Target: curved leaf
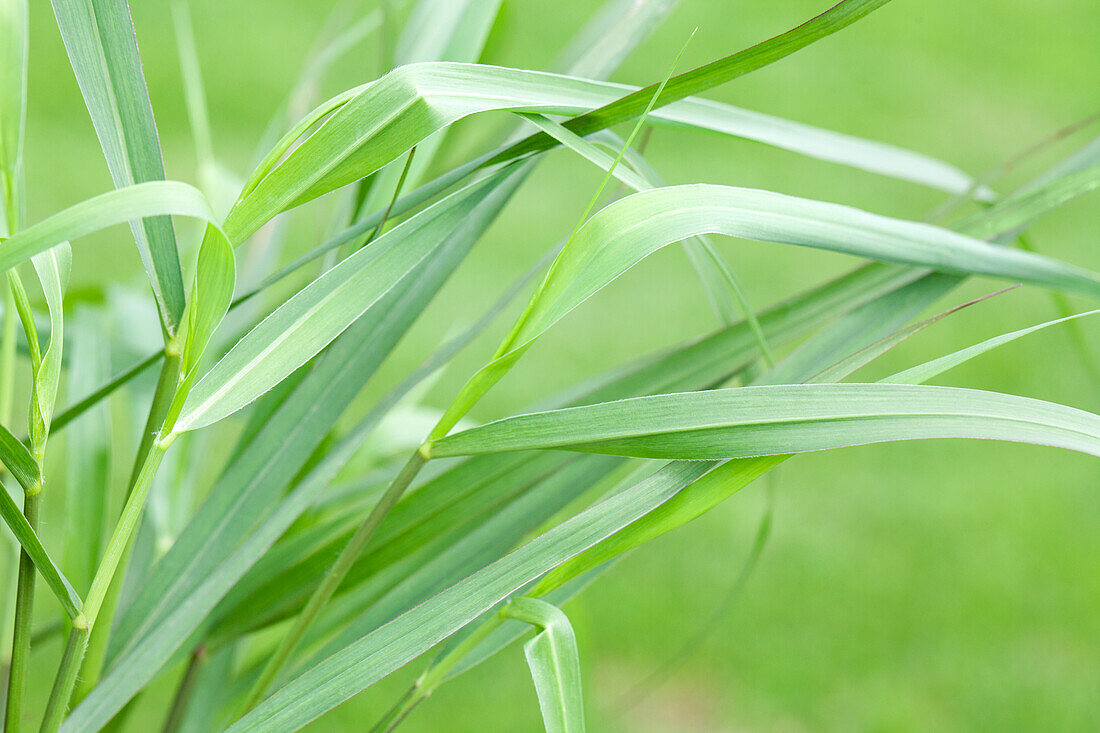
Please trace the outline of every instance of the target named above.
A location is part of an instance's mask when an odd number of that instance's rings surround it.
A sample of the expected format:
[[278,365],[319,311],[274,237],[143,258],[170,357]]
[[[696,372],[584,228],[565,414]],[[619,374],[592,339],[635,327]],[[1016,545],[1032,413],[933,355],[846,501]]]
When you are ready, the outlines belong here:
[[981,438],[1050,445],[1100,456],[1100,416],[1058,404],[1011,395],[959,388],[881,384],[817,384],[745,387],[644,397],[506,418],[432,442],[431,457],[550,448],[651,458],[722,459],[805,452],[887,441],[929,438]]
[[0,271],[7,270],[60,243],[73,240],[111,226],[138,219],[162,215],[181,215],[199,219],[216,226],[217,220],[203,194],[197,189],[187,184],[173,181],[158,181],[138,184],[99,195],[76,204],[21,231],[0,244]]
[[536,689],[546,732],[551,733],[583,733],[585,728],[579,657],[575,635],[567,617],[559,608],[537,598],[521,597],[508,602],[501,610],[501,616],[526,622],[538,628],[539,632],[523,646]]

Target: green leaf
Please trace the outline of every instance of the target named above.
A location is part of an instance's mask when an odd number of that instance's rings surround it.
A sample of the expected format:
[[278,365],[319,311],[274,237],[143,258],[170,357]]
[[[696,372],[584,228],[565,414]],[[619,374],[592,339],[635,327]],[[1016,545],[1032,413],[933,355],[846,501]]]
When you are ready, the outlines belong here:
[[209,425],[246,406],[309,360],[388,293],[403,282],[446,241],[446,236],[464,223],[469,208],[493,191],[502,182],[502,176],[493,176],[468,186],[387,233],[326,272],[287,301],[239,341],[196,385],[189,395],[175,428],[177,433]]
[[997,202],[991,209],[976,213],[953,227],[972,236],[988,239],[994,239],[1014,231],[1034,219],[1036,211],[1048,211],[1100,188],[1100,163],[1088,168],[1048,180],[1046,176],[1040,177],[1041,184],[1026,187],[1019,192]]
[[[672,78],[655,104],[657,108],[725,83],[777,61],[855,22],[886,4],[890,0],[842,0],[830,9],[792,29],[756,45]],[[658,85],[653,84],[566,123],[571,131],[583,137],[640,115],[650,102]],[[542,133],[518,142],[489,160],[485,165],[491,165],[554,146],[554,139]]]
[[880,384],[827,384],[747,387],[644,397],[506,418],[432,442],[432,458],[502,451],[552,448],[652,458],[706,459],[734,458],[813,451],[878,442],[925,438],[981,438],[1051,445],[1100,456],[1100,417],[1087,412],[1038,400],[990,392],[954,388]]
[[[235,285],[235,263],[232,245],[216,225],[208,225],[198,253],[196,272],[180,329],[180,339],[182,346],[180,370],[188,386],[196,376],[200,361],[213,334],[227,312],[231,303]],[[172,413],[181,406],[173,405]],[[171,428],[170,417],[165,427]],[[186,390],[177,390],[177,394],[184,394]]]
[[579,657],[575,635],[567,617],[559,608],[537,598],[521,597],[508,602],[501,610],[503,617],[516,619],[536,626],[540,631],[523,646],[539,700],[545,729],[549,733],[582,733],[585,729]]
[[41,476],[38,464],[26,446],[21,442],[5,427],[0,424],[0,460],[25,491],[32,493],[41,490]]
[[[70,619],[74,619],[81,614],[82,600],[50,557],[36,534],[6,488],[0,485],[0,514],[51,590],[57,598]],[[4,438],[0,436],[0,447]]]
[[[284,496],[326,434],[498,213],[518,181],[506,179],[496,191],[488,191],[482,203],[463,212],[463,222],[435,252],[328,347],[302,381],[218,478],[208,497],[122,617],[109,645],[107,674],[71,717],[64,730],[97,730],[137,692],[205,620],[207,614],[304,509],[346,458],[388,407],[373,411],[303,479],[302,492]],[[439,366],[431,364],[400,387],[406,390]]]
[[884,217],[845,206],[750,189],[700,184],[649,190],[620,199],[604,208],[581,227],[561,254],[492,360],[468,381],[430,438],[438,439],[511,368],[541,334],[553,324],[648,255],[671,243],[708,232],[812,247],[858,255],[882,261],[921,265],[951,272],[996,275],[1100,296],[1100,275],[1029,253],[1003,248],[933,226]]
[[[700,236],[686,240],[684,244],[685,251],[696,270],[714,308],[723,322],[729,324],[737,320],[736,312],[738,308],[748,321],[759,341],[764,358],[771,364],[773,358],[753,310],[731,268],[707,237]],[[563,126],[541,115],[522,115],[571,149],[606,171],[611,172],[616,178],[636,191],[641,191],[664,186],[664,183],[643,157],[623,142],[618,142],[615,147],[623,152],[631,167],[615,165],[615,158],[587,140],[575,135]],[[616,137],[606,131],[598,134]]]
[[114,225],[137,219],[162,215],[181,215],[199,219],[216,226],[217,222],[205,198],[199,190],[184,183],[162,181],[138,184],[99,195],[74,205],[15,234],[0,246],[0,271],[10,269],[63,242],[70,241]]
[[[130,13],[126,0],[51,0],[62,37],[116,188],[165,179],[161,150]],[[151,282],[165,328],[173,336],[183,314],[185,300],[182,274],[172,222],[167,217],[150,217],[131,224],[134,237]]]
[[643,515],[707,472],[714,465],[706,462],[672,464],[651,477],[581,513],[443,591],[365,636],[296,677],[228,729],[233,732],[296,730],[412,660],[475,619],[544,572],[595,543],[617,529]]
[[34,256],[32,262],[41,284],[50,315],[50,338],[37,371],[33,376],[36,407],[33,417],[42,445],[48,433],[60,381],[64,335],[63,297],[69,281],[71,266],[71,250],[68,243],[64,242]]
[[602,565],[632,549],[656,538],[698,517],[789,458],[786,454],[727,461],[648,513],[597,544],[551,570],[528,592],[532,595],[541,596],[550,593],[581,575]]
[[994,337],[974,345],[914,367],[902,371],[881,380],[881,382],[899,384],[918,384],[923,383],[981,354],[1034,332],[1054,325],[1100,313],[1098,309],[1056,319]]

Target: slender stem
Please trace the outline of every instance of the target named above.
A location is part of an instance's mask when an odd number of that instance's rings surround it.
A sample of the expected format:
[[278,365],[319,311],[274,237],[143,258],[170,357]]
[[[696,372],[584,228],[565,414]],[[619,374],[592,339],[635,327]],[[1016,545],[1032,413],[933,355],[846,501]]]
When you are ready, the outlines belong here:
[[193,652],[188,663],[185,673],[178,686],[170,711],[163,728],[163,733],[177,733],[183,722],[202,667],[208,656],[206,645],[200,644]]
[[248,696],[240,715],[244,714],[259,702],[297,646],[309,625],[332,596],[373,535],[424,465],[427,459],[417,450],[392,482],[366,519],[345,546],[316,589],[292,627],[282,639]]
[[[74,694],[74,702],[79,702],[98,683],[105,658],[111,629],[124,579],[124,572],[112,582],[107,589],[99,613],[105,621],[92,628],[83,665]],[[164,360],[130,477],[127,499],[131,497],[149,453],[173,398],[178,379],[179,357],[172,355]],[[119,560],[119,567],[127,568],[133,543],[127,543]]]
[[145,501],[167,447],[167,438],[158,433],[158,438],[151,441],[149,450],[100,565],[93,579],[84,608],[86,626],[78,627],[74,622],[74,627],[70,633],[68,645],[74,651],[63,656],[47,708],[42,730],[47,733],[56,731],[71,697],[76,678],[86,651],[89,631],[95,624],[121,560],[126,554],[144,507]]
[[141,469],[136,482],[124,507],[119,521],[107,547],[105,554],[91,585],[85,605],[85,611],[90,627],[94,627],[109,586],[114,577],[121,558],[135,531],[154,477],[166,450],[166,444],[160,440],[154,440]]
[[51,690],[41,728],[42,733],[52,733],[58,730],[68,707],[68,700],[88,642],[89,630],[87,624],[80,625],[74,623],[65,647],[57,676]]
[[[31,645],[32,623],[36,571],[33,562],[25,551],[20,552],[11,659],[5,721],[5,731],[18,731],[21,727],[24,697]],[[37,531],[38,525],[40,490],[25,493],[23,511],[32,529]]]

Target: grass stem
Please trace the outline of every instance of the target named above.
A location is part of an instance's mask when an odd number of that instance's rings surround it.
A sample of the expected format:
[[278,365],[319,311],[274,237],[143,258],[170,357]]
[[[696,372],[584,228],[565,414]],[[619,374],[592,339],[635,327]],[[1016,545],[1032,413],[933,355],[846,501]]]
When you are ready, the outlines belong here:
[[42,733],[52,733],[58,730],[68,708],[68,701],[85,652],[89,636],[89,628],[87,624],[75,624],[69,634],[58,671],[47,704],[41,728]]
[[[115,579],[107,589],[98,613],[106,622],[92,628],[82,668],[74,694],[74,701],[79,702],[98,683],[105,658],[111,629],[124,578],[120,576]],[[144,462],[152,449],[155,438],[171,403],[178,379],[179,357],[173,355],[165,358],[158,380],[129,481],[130,488],[127,494],[128,501],[139,479]],[[127,543],[119,560],[119,567],[124,568],[128,566],[132,543]]]
[[[72,696],[77,677],[89,648],[89,638],[101,611],[105,612],[107,620],[97,642],[105,647],[118,591],[112,591],[112,585],[118,568],[129,555],[132,541],[154,478],[166,451],[168,443],[161,424],[172,400],[172,395],[178,382],[179,357],[171,353],[166,357],[153,401],[147,426],[158,425],[156,430],[146,430],[140,447],[129,493],[117,525],[94,577],[84,605],[85,624],[71,629],[65,653],[59,666],[41,730],[45,733],[56,731]],[[98,679],[102,658],[100,654],[93,667],[86,669],[82,689],[90,689]]]
[[0,332],[0,424],[10,425],[14,396],[16,351],[16,326],[18,317],[16,313],[14,295],[11,285],[5,278],[0,287],[3,291],[4,317]]
[[[33,562],[25,550],[20,550],[14,621],[14,627],[5,720],[5,731],[13,732],[21,729],[24,698],[31,646],[33,608],[36,577],[36,570]],[[31,528],[37,532],[38,527],[40,490],[25,493],[23,511]]]

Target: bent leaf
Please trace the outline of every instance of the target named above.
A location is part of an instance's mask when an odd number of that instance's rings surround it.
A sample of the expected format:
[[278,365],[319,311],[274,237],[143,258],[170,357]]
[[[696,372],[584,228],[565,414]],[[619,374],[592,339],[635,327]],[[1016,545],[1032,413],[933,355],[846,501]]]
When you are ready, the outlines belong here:
[[16,266],[62,242],[69,241],[124,222],[161,215],[181,215],[202,220],[216,226],[217,220],[203,194],[197,189],[187,184],[173,181],[159,181],[134,185],[99,195],[76,204],[15,234],[0,246],[0,272]]
[[1000,335],[963,349],[902,371],[881,380],[881,382],[897,384],[917,384],[925,382],[971,359],[995,348],[1042,329],[1065,322],[1100,313],[1100,309],[1071,315]]
[[521,597],[511,601],[501,609],[501,616],[526,622],[538,628],[539,632],[523,646],[536,689],[546,732],[551,733],[582,733],[585,729],[579,657],[575,635],[567,617],[559,608],[537,598]]

